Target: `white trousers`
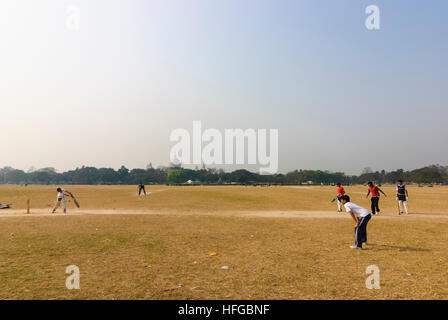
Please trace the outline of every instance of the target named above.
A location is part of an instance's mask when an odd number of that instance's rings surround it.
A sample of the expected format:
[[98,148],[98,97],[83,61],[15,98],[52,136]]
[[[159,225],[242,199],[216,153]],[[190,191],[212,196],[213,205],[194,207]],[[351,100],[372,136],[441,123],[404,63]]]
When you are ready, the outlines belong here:
[[53,209],[53,212],[55,212],[60,206],[62,203],[63,212],[66,213],[66,198],[64,198],[59,201],[60,200],[57,200],[55,205]]
[[338,199],[338,211],[342,211],[342,204]]
[[403,206],[404,206],[406,214],[409,214],[407,201],[399,200],[398,201],[400,212],[403,212]]

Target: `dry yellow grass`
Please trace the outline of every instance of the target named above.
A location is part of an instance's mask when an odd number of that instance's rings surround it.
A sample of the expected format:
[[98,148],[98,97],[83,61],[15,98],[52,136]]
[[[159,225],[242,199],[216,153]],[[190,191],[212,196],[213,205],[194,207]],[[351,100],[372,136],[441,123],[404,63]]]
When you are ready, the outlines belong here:
[[[55,197],[54,186],[0,186],[0,203],[12,202],[18,212],[24,211],[26,198],[32,198],[32,212],[30,216],[16,216],[0,209],[0,299],[368,299],[448,299],[448,252],[446,248],[448,225],[448,187],[410,188],[410,208],[416,215],[397,217],[392,186],[382,188],[390,196],[381,200],[382,216],[373,218],[368,227],[369,243],[367,250],[355,251],[348,248],[353,241],[353,222],[345,215],[334,213],[336,205],[330,201],[336,190],[330,187],[179,187],[157,186],[150,187],[151,194],[138,200],[135,186],[78,186],[68,187],[79,199],[82,209],[74,210],[72,203],[68,215],[46,216],[40,213],[49,211]],[[279,218],[275,214],[268,218],[243,216],[238,212],[289,212],[310,210],[331,218]],[[81,274],[81,290],[68,290],[65,286],[65,268],[72,264],[79,266]],[[369,290],[365,288],[366,268],[369,264],[380,267],[381,290]],[[356,203],[368,207],[369,202],[365,197],[365,187],[356,186],[345,188]],[[111,210],[153,214],[98,214],[102,210]],[[221,270],[225,264],[230,270]]]
[[[306,186],[293,187],[213,186],[176,187],[162,186],[151,186],[147,189],[152,193],[146,197],[137,197],[137,186],[67,186],[66,188],[75,194],[82,206],[82,211],[95,210],[132,210],[137,211],[154,210],[160,212],[175,212],[182,213],[189,212],[198,213],[222,211],[252,211],[256,210],[271,211],[291,210],[308,211],[334,211],[336,204],[329,201],[335,196],[336,191],[335,187],[310,187]],[[52,209],[56,196],[56,186],[0,186],[0,203],[13,203],[13,208],[26,209],[26,198],[31,199],[31,207],[35,209]],[[408,186],[410,196],[409,203],[410,210],[414,213],[429,213],[433,214],[448,213],[448,187],[442,186],[437,186],[433,188]],[[382,186],[382,189],[389,197],[381,197],[380,208],[386,213],[397,214],[394,186]],[[364,186],[349,186],[344,188],[355,203],[370,208],[370,200],[364,198],[368,189]]]

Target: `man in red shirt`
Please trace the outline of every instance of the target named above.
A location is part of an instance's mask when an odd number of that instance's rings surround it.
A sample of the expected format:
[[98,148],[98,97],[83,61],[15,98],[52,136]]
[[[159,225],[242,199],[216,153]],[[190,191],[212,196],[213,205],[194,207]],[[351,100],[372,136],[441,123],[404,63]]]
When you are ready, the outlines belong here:
[[337,185],[338,189],[337,190],[338,209],[338,212],[342,212],[342,208],[341,197],[345,195],[345,191],[343,187],[342,188],[341,183],[338,182]]
[[371,207],[372,213],[373,215],[378,214],[380,213],[379,204],[380,191],[384,196],[388,196],[377,186],[372,183],[374,182],[368,182],[368,192],[366,196],[367,199],[370,193],[371,195]]

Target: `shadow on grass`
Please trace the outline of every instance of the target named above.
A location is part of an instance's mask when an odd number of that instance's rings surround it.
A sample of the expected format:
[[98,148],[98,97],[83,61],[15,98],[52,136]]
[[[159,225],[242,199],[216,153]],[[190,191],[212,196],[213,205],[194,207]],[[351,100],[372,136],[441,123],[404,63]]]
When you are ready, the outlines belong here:
[[376,250],[397,250],[402,251],[421,252],[431,252],[431,250],[423,248],[417,248],[406,246],[383,245],[377,245],[373,244],[369,246],[373,248]]

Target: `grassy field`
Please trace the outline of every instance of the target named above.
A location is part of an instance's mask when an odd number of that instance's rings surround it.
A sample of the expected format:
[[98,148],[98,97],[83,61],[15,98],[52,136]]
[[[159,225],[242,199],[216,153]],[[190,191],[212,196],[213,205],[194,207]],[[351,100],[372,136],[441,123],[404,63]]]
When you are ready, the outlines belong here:
[[[151,186],[147,189],[152,193],[147,197],[137,197],[137,188],[133,186],[70,186],[66,188],[75,194],[82,206],[82,211],[97,210],[121,210],[142,211],[153,210],[158,212],[195,213],[202,213],[222,211],[315,211],[330,211],[336,208],[336,204],[329,201],[335,196],[336,188],[328,186],[322,187],[295,186],[287,187],[219,186],[199,186],[189,187]],[[26,199],[31,199],[31,207],[35,209],[47,209],[51,211],[56,198],[56,186],[0,186],[0,203],[12,203],[14,209],[26,209]],[[432,188],[426,187],[408,186],[410,196],[409,203],[410,210],[415,213],[448,214],[448,187],[440,186]],[[382,190],[389,196],[381,199],[380,206],[386,214],[397,214],[394,186],[383,186]],[[353,202],[366,207],[370,207],[370,201],[365,197],[367,188],[363,186],[347,186],[346,191],[351,197]]]
[[[448,299],[448,191],[448,187],[420,188],[411,186],[409,204],[412,215],[398,217],[393,186],[382,187],[389,197],[380,199],[382,214],[373,218],[368,227],[369,245],[362,252],[347,248],[354,242],[353,223],[346,213],[336,213],[336,203],[329,203],[335,192],[335,187],[245,187],[237,186],[215,187],[184,187],[150,186],[150,196],[138,198],[135,186],[78,186],[68,187],[78,198],[82,208],[76,210],[70,202],[68,215],[49,213],[56,197],[55,186],[0,186],[0,203],[13,203],[12,210],[0,210],[0,299]],[[65,286],[65,267],[75,264],[81,269],[81,290],[68,290]],[[374,264],[380,268],[381,289],[371,291],[365,287],[366,267]],[[345,188],[354,202],[369,208],[364,185]],[[24,215],[27,198],[31,199],[31,215]]]

